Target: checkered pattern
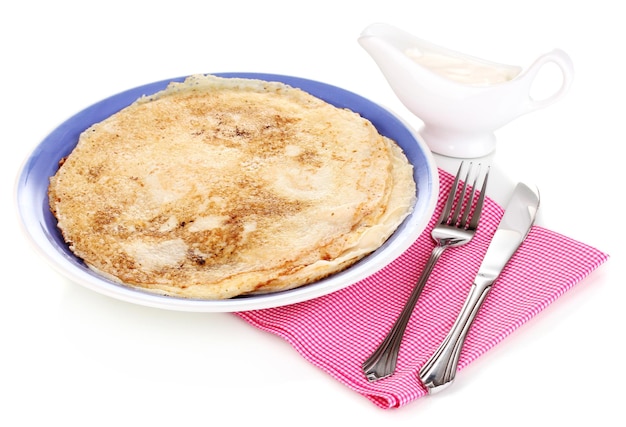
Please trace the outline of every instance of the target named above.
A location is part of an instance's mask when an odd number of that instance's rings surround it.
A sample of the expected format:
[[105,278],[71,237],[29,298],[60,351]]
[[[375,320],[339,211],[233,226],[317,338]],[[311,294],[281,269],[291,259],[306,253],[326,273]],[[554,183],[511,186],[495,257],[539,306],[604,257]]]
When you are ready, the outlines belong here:
[[[387,334],[409,295],[434,245],[430,235],[454,179],[450,174],[440,169],[440,201],[428,228],[405,253],[381,271],[347,288],[316,299],[283,307],[246,312],[235,313],[254,326],[284,338],[307,360],[382,408],[399,407],[427,394],[416,373],[438,346],[454,321],[465,299],[492,236],[504,210],[490,199],[486,199],[478,232],[470,243],[460,248],[447,250],[441,257],[423,291],[407,328],[398,359],[397,369],[393,376],[373,383],[367,381],[360,366]],[[464,368],[545,308],[608,259],[608,255],[592,247],[541,227],[534,226],[525,241],[507,265],[485,301],[469,333],[460,357],[459,369]]]

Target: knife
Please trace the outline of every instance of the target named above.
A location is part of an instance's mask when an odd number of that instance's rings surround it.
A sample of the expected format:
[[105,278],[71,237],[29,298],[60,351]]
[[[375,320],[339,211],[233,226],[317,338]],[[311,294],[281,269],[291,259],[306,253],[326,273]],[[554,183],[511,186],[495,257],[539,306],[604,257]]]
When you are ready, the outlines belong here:
[[538,190],[519,182],[516,187],[490,244],[465,302],[457,318],[448,334],[440,346],[422,368],[419,373],[419,378],[431,394],[443,390],[454,381],[461,351],[465,338],[485,298],[496,280],[510,259],[525,239],[535,219],[540,200]]

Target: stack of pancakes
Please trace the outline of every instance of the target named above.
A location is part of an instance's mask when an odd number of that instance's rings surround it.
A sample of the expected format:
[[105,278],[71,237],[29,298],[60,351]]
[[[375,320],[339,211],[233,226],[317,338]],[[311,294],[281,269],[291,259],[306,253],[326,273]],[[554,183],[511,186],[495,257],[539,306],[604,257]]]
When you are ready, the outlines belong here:
[[179,297],[206,299],[223,299],[245,294],[272,292],[299,287],[344,269],[381,246],[410,212],[416,196],[412,167],[396,143],[380,135],[371,123],[353,112],[335,107],[303,91],[278,82],[197,75],[151,96],[146,96],[85,131],[49,183],[50,208],[70,249],[92,268],[107,277],[130,286]]

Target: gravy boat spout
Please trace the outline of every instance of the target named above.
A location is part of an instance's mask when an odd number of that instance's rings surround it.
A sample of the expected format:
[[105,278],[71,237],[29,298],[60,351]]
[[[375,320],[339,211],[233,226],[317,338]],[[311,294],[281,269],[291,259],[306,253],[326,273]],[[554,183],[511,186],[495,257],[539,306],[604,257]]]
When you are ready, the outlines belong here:
[[[568,91],[573,78],[573,65],[568,55],[561,50],[556,49],[539,57],[531,66],[524,70],[520,67],[500,64],[450,50],[420,39],[404,31],[386,24],[372,24],[364,30],[358,40],[379,67],[392,89],[404,105],[424,123],[420,133],[425,142],[433,152],[453,157],[472,158],[486,156],[495,150],[496,142],[494,131],[516,118],[522,115],[554,103]],[[548,63],[556,63],[562,74],[560,85],[548,98],[532,99],[531,88],[540,70]]]

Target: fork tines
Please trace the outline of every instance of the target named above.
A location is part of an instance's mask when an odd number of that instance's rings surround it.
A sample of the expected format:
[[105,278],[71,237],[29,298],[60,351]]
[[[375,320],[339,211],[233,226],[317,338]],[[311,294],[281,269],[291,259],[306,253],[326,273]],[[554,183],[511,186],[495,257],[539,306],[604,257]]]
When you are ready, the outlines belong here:
[[[489,175],[490,167],[486,165],[486,171],[482,173],[483,165],[479,162],[474,169],[474,162],[469,162],[468,168],[464,168],[465,162],[461,162],[453,186],[443,211],[440,222],[445,223],[449,225],[466,229],[476,229],[479,221]],[[478,187],[480,184],[480,190],[477,200],[475,195]],[[466,169],[464,179],[461,179],[464,169]],[[473,182],[468,189],[468,184],[473,178]],[[454,218],[457,222],[452,223]],[[463,209],[463,214],[461,215],[461,209]],[[479,181],[482,174],[482,179],[479,183]],[[454,212],[451,212],[454,205]]]

